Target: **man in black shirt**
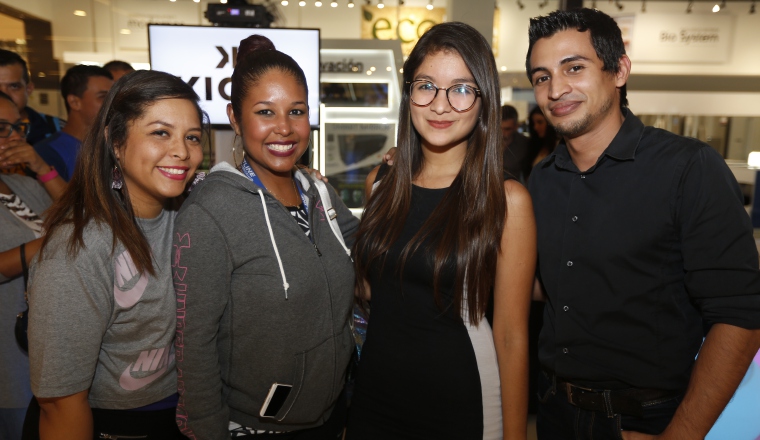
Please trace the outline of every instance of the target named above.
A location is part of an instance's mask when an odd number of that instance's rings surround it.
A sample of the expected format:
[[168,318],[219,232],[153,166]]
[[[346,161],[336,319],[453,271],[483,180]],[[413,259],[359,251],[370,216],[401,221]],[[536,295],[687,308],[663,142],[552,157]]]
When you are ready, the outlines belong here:
[[[571,439],[703,439],[737,388],[760,345],[760,279],[757,250],[739,186],[722,158],[708,145],[644,125],[627,109],[626,82],[631,69],[618,26],[609,16],[593,9],[556,12],[531,20],[526,66],[539,107],[564,141],[534,169],[530,181],[538,228],[539,276],[548,298],[539,343],[539,357],[544,371],[539,389],[538,437],[543,440]],[[710,326],[703,344],[703,322]]]
[[501,125],[503,152],[503,165],[504,169],[517,179],[523,181],[522,171],[525,165],[527,159],[528,147],[528,139],[517,131],[519,124],[517,111],[513,106],[507,105],[503,105],[501,109]]

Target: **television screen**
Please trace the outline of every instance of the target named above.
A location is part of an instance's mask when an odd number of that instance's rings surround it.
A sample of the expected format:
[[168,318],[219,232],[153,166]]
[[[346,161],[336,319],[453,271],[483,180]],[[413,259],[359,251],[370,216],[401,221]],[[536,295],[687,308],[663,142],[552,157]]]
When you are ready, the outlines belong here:
[[239,42],[250,35],[257,34],[265,36],[270,39],[278,50],[291,56],[302,68],[306,76],[309,91],[308,102],[310,111],[309,118],[311,127],[319,127],[320,63],[319,55],[320,41],[319,29],[231,28],[227,27],[158,25],[150,24],[148,30],[150,63],[153,70],[164,71],[178,76],[193,87],[200,97],[203,109],[208,113],[212,124],[229,124],[226,107],[230,99],[230,80],[237,57],[237,50]]

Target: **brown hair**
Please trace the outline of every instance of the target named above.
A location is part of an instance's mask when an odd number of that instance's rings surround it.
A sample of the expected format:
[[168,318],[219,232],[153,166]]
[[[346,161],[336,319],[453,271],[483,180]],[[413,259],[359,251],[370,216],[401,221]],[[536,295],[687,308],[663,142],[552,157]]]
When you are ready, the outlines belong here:
[[115,168],[121,169],[114,150],[125,148],[130,124],[141,117],[149,106],[162,99],[186,99],[194,104],[200,121],[205,122],[204,114],[199,105],[199,98],[192,88],[177,77],[163,72],[142,70],[126,76],[111,88],[99,112],[95,123],[84,139],[73,175],[66,192],[49,210],[44,226],[47,231],[40,254],[40,258],[51,237],[57,233],[63,225],[72,224],[73,230],[68,243],[68,254],[73,257],[84,247],[83,231],[91,220],[109,227],[113,234],[111,252],[119,242],[126,248],[139,272],[154,275],[151,248],[136,221],[126,183],[120,191],[111,188]]
[[[489,44],[481,34],[470,26],[462,23],[452,22],[433,26],[420,39],[404,65],[403,72],[405,82],[412,82],[417,70],[427,56],[442,51],[458,53],[470,70],[481,92],[482,103],[478,121],[469,138],[465,157],[461,169],[440,203],[419,231],[404,248],[399,266],[403,267],[408,256],[419,249],[425,239],[434,238],[434,295],[440,307],[438,284],[449,255],[456,255],[455,260],[447,262],[456,264],[454,308],[461,314],[465,289],[470,322],[477,323],[485,312],[495,279],[496,261],[505,220],[506,207],[500,131],[492,128],[500,126],[500,93],[497,70]],[[354,249],[357,280],[366,278],[370,265],[376,262],[384,263],[384,256],[400,235],[410,209],[413,178],[422,170],[423,160],[420,138],[411,121],[409,87],[405,86],[401,97],[397,155],[393,158],[396,163],[382,180],[369,200],[360,224]],[[359,289],[364,290],[363,283],[358,282]]]

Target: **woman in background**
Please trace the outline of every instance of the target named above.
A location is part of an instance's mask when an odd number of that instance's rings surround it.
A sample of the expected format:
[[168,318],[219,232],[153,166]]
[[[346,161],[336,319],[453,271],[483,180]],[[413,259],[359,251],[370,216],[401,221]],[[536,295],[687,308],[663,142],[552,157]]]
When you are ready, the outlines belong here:
[[[498,74],[488,42],[473,27],[455,22],[435,25],[422,36],[403,66],[405,85],[402,96],[397,152],[392,169],[375,169],[367,179],[367,190],[378,183],[362,217],[355,247],[355,266],[361,294],[372,301],[372,310],[348,420],[347,440],[424,439],[526,439],[528,337],[527,320],[536,260],[535,225],[530,197],[523,186],[503,174],[502,163]],[[493,297],[493,331],[484,316]]]
[[[310,133],[307,84],[303,71],[291,57],[276,50],[271,41],[257,34],[240,42],[227,113],[245,152],[242,164],[235,167],[225,162],[215,166],[184,204],[176,220],[176,267],[182,269],[181,281],[177,281],[178,321],[178,369],[180,374],[178,422],[188,437],[210,440],[237,438],[297,440],[333,440],[342,438],[346,409],[342,394],[347,366],[354,347],[349,325],[354,289],[353,267],[347,249],[330,228],[330,217],[336,214],[342,239],[350,247],[358,222],[332,189],[327,201],[318,194],[315,181],[294,167],[308,146]],[[324,208],[329,201],[335,210]]]
[[29,340],[32,388],[40,407],[39,430],[41,439],[137,438],[160,439],[183,439],[174,421],[177,399],[174,347],[176,312],[170,255],[174,217],[172,206],[185,189],[203,158],[201,141],[203,117],[195,91],[177,77],[156,71],[139,71],[124,77],[111,88],[94,124],[84,141],[69,189],[47,214],[45,241],[31,272]]
[[0,440],[16,440],[20,438],[26,409],[32,397],[29,378],[29,364],[26,349],[17,343],[14,333],[16,316],[27,309],[24,293],[26,287],[24,270],[38,250],[42,240],[44,213],[53,200],[57,200],[66,188],[66,183],[34,150],[24,139],[30,127],[28,123],[23,122],[19,110],[9,96],[0,91],[0,169],[11,168],[21,164],[36,175],[37,179],[17,174],[0,174],[0,379]]
[[530,111],[528,119],[529,129],[528,154],[525,162],[526,167],[523,171],[526,183],[532,170],[532,168],[547,156],[553,152],[559,140],[555,130],[548,122],[539,107],[535,107]]

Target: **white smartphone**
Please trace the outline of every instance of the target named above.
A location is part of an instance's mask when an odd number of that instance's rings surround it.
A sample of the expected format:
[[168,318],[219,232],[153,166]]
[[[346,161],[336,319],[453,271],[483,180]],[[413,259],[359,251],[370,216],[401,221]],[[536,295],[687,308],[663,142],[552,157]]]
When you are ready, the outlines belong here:
[[261,408],[260,413],[261,417],[273,418],[279,412],[286,400],[292,388],[292,385],[276,383],[273,383],[269,390],[268,394]]

